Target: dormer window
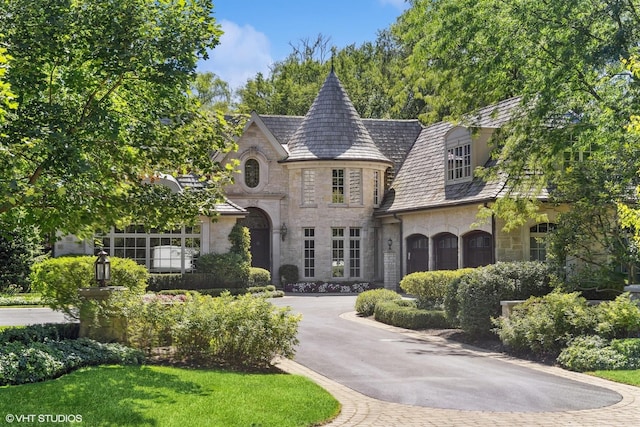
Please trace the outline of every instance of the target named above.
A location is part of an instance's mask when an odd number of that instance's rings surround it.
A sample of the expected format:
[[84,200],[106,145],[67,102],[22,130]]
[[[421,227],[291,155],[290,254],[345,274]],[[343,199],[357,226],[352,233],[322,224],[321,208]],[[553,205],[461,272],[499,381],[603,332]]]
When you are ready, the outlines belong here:
[[446,136],[446,151],[445,155],[446,169],[446,178],[449,183],[453,182],[471,180],[473,168],[472,165],[472,149],[470,131],[465,128],[459,127],[454,129]]
[[469,143],[463,145],[448,149],[447,154],[448,164],[447,162],[448,180],[457,180],[471,177],[471,144]]

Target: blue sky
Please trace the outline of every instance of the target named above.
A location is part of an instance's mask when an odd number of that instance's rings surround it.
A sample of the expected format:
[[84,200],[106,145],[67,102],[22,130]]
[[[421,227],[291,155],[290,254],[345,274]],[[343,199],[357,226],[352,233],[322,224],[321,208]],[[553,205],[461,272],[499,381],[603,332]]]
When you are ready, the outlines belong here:
[[291,44],[298,46],[302,40],[314,41],[319,33],[330,40],[330,46],[335,46],[340,49],[354,43],[358,46],[367,41],[375,41],[378,30],[388,28],[407,7],[405,0],[214,0],[214,17],[225,33],[221,38],[220,44],[211,52],[208,60],[200,63],[198,68],[200,72],[211,71],[230,84],[234,90],[258,72],[268,73],[270,64],[285,58],[292,51]]

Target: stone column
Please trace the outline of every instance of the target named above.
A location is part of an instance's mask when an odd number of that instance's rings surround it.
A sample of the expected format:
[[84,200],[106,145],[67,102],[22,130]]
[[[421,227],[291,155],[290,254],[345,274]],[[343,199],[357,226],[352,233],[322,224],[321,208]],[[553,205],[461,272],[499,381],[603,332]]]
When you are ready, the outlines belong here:
[[398,284],[398,266],[396,254],[393,250],[388,250],[384,252],[384,286],[386,289],[397,290]]
[[105,305],[110,297],[126,290],[128,288],[121,286],[109,286],[107,287],[101,287],[79,288],[79,293],[81,301],[80,314],[80,329],[79,336],[89,338],[101,342],[124,342],[126,338],[126,319],[115,316],[109,316],[102,313],[96,313],[96,306]]

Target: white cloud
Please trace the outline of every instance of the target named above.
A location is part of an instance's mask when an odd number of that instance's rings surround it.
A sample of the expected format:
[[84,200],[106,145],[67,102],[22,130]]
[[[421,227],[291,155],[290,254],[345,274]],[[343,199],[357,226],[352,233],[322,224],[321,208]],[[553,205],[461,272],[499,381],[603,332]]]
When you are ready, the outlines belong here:
[[270,53],[270,43],[265,34],[259,32],[249,25],[239,26],[234,22],[222,20],[220,24],[224,33],[220,38],[220,42],[209,54],[209,60],[199,62],[198,68],[199,72],[211,71],[228,83],[233,90],[245,84],[248,79],[253,77],[260,71],[266,76],[269,70],[269,66],[274,62]]

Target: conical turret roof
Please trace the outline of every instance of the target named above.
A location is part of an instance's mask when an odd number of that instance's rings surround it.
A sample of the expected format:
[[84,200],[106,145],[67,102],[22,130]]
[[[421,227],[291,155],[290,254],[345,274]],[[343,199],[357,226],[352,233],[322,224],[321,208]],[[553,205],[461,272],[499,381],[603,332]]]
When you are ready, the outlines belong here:
[[288,161],[313,160],[362,160],[392,162],[384,156],[374,142],[353,105],[341,83],[332,69],[309,110],[299,126],[288,142],[289,156]]

